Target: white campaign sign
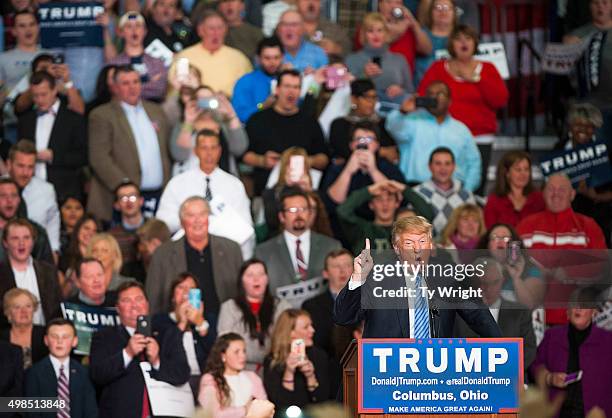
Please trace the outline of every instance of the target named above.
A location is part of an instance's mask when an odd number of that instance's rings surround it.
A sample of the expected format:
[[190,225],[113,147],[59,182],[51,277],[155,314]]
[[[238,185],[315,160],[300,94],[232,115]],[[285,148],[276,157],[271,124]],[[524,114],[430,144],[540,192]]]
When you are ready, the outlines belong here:
[[560,75],[566,75],[570,74],[577,60],[579,60],[590,41],[590,38],[582,42],[573,44],[549,43],[546,46],[542,60],[542,68],[544,72]]
[[141,362],[140,366],[144,377],[152,412],[154,416],[191,417],[194,415],[195,409],[193,394],[188,383],[186,383],[181,386],[174,386],[168,383],[156,380],[149,375],[152,368],[151,364],[147,362]]
[[[495,66],[501,77],[505,80],[510,78],[507,56],[506,55],[504,45],[500,42],[492,42],[490,43],[483,43],[479,44],[477,53],[475,57],[482,61],[491,63]],[[447,59],[451,56],[446,49],[435,50],[435,55],[436,59]]]

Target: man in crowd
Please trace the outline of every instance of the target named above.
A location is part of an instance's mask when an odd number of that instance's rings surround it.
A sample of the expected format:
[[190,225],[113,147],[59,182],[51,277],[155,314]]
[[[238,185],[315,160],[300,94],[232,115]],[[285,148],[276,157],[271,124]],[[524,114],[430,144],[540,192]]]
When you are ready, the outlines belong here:
[[385,126],[387,130],[395,139],[399,147],[400,157],[399,167],[409,183],[420,183],[430,179],[431,174],[428,168],[428,159],[434,149],[444,146],[451,150],[456,160],[456,166],[455,177],[462,182],[464,188],[472,192],[479,187],[481,176],[481,156],[471,132],[463,123],[453,118],[448,112],[451,99],[450,90],[446,84],[440,81],[429,85],[427,89],[427,97],[436,99],[436,106],[417,110],[415,97],[406,99],[399,110],[394,110],[388,115]]
[[[605,252],[590,251],[577,253],[570,250],[602,250],[607,248],[602,230],[592,218],[573,211],[571,204],[576,192],[566,174],[558,173],[548,177],[543,193],[546,209],[523,219],[517,226],[517,232],[520,236],[525,247],[532,249],[531,254],[543,268],[548,281],[548,285],[544,303],[548,305],[551,301],[558,303],[569,300],[569,296],[577,286],[570,281],[584,279],[591,280],[602,272],[607,260]],[[566,309],[546,309],[546,322],[551,325],[567,323]],[[553,249],[559,251],[540,251]]]
[[31,141],[25,140],[21,140],[11,147],[7,164],[9,175],[19,187],[22,198],[26,205],[28,218],[38,223],[46,230],[52,250],[57,254],[60,249],[60,216],[54,187],[46,181],[34,176],[35,167],[37,156],[37,151],[35,146]]
[[236,81],[245,74],[251,71],[252,67],[248,58],[241,52],[224,44],[227,31],[227,25],[223,17],[213,10],[204,10],[200,16],[196,26],[198,35],[201,41],[176,55],[170,72],[171,76],[176,74],[176,62],[182,58],[187,58],[190,64],[194,66],[201,72],[201,83],[211,87],[214,91],[223,93],[230,98]]
[[172,297],[170,291],[172,280],[177,277],[180,272],[191,271],[198,282],[210,326],[216,326],[216,320],[221,303],[235,296],[237,290],[236,281],[239,275],[239,270],[243,260],[239,245],[233,241],[210,234],[208,230],[210,209],[207,201],[203,197],[195,196],[187,199],[183,202],[179,210],[181,225],[185,232],[184,237],[176,241],[169,241],[159,247],[153,255],[147,276],[146,287],[153,313],[164,312],[168,309],[169,303]]
[[[400,218],[400,206],[403,200],[413,208],[415,213],[428,219],[433,219],[433,210],[429,204],[415,192],[404,184],[393,180],[385,180],[355,191],[342,204],[337,207],[337,213],[345,237],[354,253],[358,254],[361,250],[365,239],[369,239],[374,251],[391,249],[391,232],[393,223]],[[374,220],[368,220],[361,209],[365,203],[374,214]]]
[[[503,337],[517,337],[523,339],[524,365],[526,371],[535,358],[537,346],[533,326],[531,311],[521,304],[504,299],[501,294],[505,279],[502,271],[503,267],[494,259],[486,259],[485,273],[480,279],[480,287],[484,304],[488,307],[493,317],[499,326]],[[454,336],[462,338],[479,338],[479,335],[472,331],[461,318],[457,318],[455,325]]]
[[279,199],[279,218],[283,232],[275,237],[258,245],[255,250],[255,257],[265,262],[270,280],[269,287],[274,294],[278,287],[284,286],[321,276],[326,255],[331,251],[341,248],[340,243],[336,240],[312,231],[308,225],[311,208],[308,196],[300,189],[296,187],[291,187],[284,190]]
[[[22,201],[17,183],[12,178],[0,178],[0,235],[9,221],[18,218],[20,205]],[[33,258],[40,261],[44,261],[50,264],[54,263],[53,255],[48,238],[47,234],[44,228],[32,220],[28,220],[35,230],[35,235],[32,253]],[[4,247],[0,245],[0,261],[5,259]]]
[[301,308],[310,313],[313,323],[317,326],[313,344],[325,350],[331,358],[336,357],[336,352],[341,350],[336,350],[334,343],[333,333],[339,331],[335,329],[333,318],[333,309],[334,301],[338,294],[349,280],[352,273],[353,256],[347,249],[341,249],[332,251],[326,255],[324,263],[323,276],[328,281],[328,288],[321,294],[304,302]]
[[170,240],[171,235],[169,230],[164,222],[154,218],[149,218],[142,226],[137,229],[136,233],[138,240],[137,246],[138,254],[138,260],[126,267],[125,274],[130,277],[134,277],[139,281],[144,283],[155,250],[164,243]]
[[[179,52],[191,44],[191,32],[188,27],[175,24],[178,14],[178,0],[154,0],[149,17],[146,22],[147,24],[147,32],[144,40],[144,44],[147,49],[151,48],[160,49],[165,46],[165,55],[172,56],[170,54]],[[158,42],[163,44],[159,46]],[[155,42],[155,45],[150,45]]]
[[[13,219],[6,224],[3,231],[2,244],[5,249],[6,257],[0,265],[0,304],[2,304],[2,298],[7,291],[15,287],[25,289],[31,292],[40,302],[33,316],[33,323],[37,325],[44,325],[50,320],[61,316],[60,306],[61,295],[55,266],[46,262],[33,259],[32,254],[35,230],[33,226],[25,219]],[[0,318],[0,328],[9,325],[6,318],[3,314]],[[0,312],[5,312],[1,306]]]
[[244,0],[223,0],[218,3],[217,8],[218,12],[222,15],[226,22],[228,27],[228,32],[225,41],[226,45],[240,50],[249,60],[253,60],[256,52],[257,46],[263,38],[263,34],[260,28],[244,21],[244,15],[245,5]]
[[351,43],[347,33],[341,26],[328,20],[321,16],[321,0],[297,0],[297,8],[303,19],[305,31],[309,41],[321,47],[328,55],[332,54],[344,56],[351,52]]
[[466,203],[476,204],[473,194],[469,191],[463,188],[460,180],[453,179],[453,174],[455,170],[455,161],[453,153],[448,147],[438,147],[432,153],[429,158],[429,168],[431,172],[431,179],[412,188],[430,204],[434,212],[433,222],[434,234],[439,235],[447,224],[450,217],[454,209]]
[[144,224],[145,218],[142,212],[144,200],[137,185],[129,181],[120,184],[115,191],[115,198],[114,209],[120,213],[120,221],[111,228],[109,232],[117,241],[121,250],[122,257],[124,265],[133,262],[137,260],[137,247],[138,239],[136,233],[137,229]]
[[276,101],[275,93],[272,87],[281,68],[283,59],[283,48],[278,38],[274,37],[262,39],[257,46],[257,68],[253,71],[240,78],[236,83],[232,98],[232,104],[241,122],[246,123],[251,116],[258,111],[271,107]]
[[122,53],[109,61],[109,64],[116,65],[130,65],[139,73],[142,85],[142,99],[160,102],[165,98],[167,83],[167,70],[162,60],[145,53],[144,48],[144,41],[147,29],[143,16],[136,12],[128,12],[121,17],[118,24],[118,33],[120,38],[123,39],[124,48]]
[[253,223],[250,208],[250,202],[243,184],[238,178],[224,171],[218,166],[222,151],[219,136],[215,131],[206,129],[197,133],[194,151],[199,160],[199,168],[187,171],[172,178],[166,187],[162,195],[156,217],[166,223],[170,230],[174,232],[180,228],[179,208],[186,199],[192,196],[202,196],[209,202],[214,202],[215,207],[221,205],[227,205],[227,209],[221,210],[229,210],[240,218],[235,219],[236,223],[241,222],[242,226],[227,224],[227,217],[218,219],[214,215],[210,220],[210,228],[215,230],[217,235],[236,241],[242,246],[243,256],[246,260],[252,256],[255,242],[255,237],[254,233],[243,241],[238,242],[236,231],[243,236],[242,230],[252,227]]
[[68,302],[95,307],[114,307],[116,303],[116,293],[112,291],[108,291],[108,286],[105,279],[103,265],[98,259],[91,257],[85,257],[77,263],[75,268],[76,278],[76,285],[79,290],[76,295],[67,300]]
[[95,108],[91,113],[89,119],[89,159],[93,174],[87,209],[100,220],[110,222],[112,213],[113,193],[126,178],[138,185],[145,200],[145,206],[155,211],[162,189],[170,176],[170,161],[168,153],[168,142],[169,126],[165,115],[160,106],[141,99],[141,83],[139,74],[133,68],[127,67],[120,67],[115,71],[114,80],[117,98],[106,104]]
[[70,110],[59,100],[57,87],[55,78],[45,71],[34,72],[30,79],[30,88],[35,107],[19,117],[18,128],[18,135],[20,139],[27,139],[34,143],[37,151],[35,171],[36,177],[49,182],[53,185],[60,200],[69,195],[81,199],[83,194],[83,169],[87,164],[87,143],[84,117],[79,114]]
[[322,48],[310,42],[305,39],[305,33],[304,20],[298,11],[292,10],[288,10],[281,15],[276,32],[284,48],[284,62],[291,65],[291,67],[301,72],[305,71],[310,72],[328,64],[328,60],[327,56]]
[[93,335],[91,347],[90,364],[90,374],[93,381],[100,389],[99,408],[99,418],[106,418],[127,416],[136,417],[147,417],[152,415],[149,394],[145,385],[140,363],[146,361],[151,365],[149,373],[153,379],[177,386],[185,384],[189,380],[190,370],[182,344],[182,335],[175,326],[162,334],[144,335],[136,331],[138,316],[147,316],[151,313],[143,285],[133,280],[121,285],[117,291],[117,310],[122,324],[114,327],[104,327]]
[[253,167],[254,186],[256,195],[260,195],[265,185],[270,171],[278,162],[283,151],[293,146],[303,147],[308,152],[309,164],[312,168],[324,170],[329,162],[328,153],[321,128],[317,121],[298,107],[301,84],[301,76],[296,70],[283,70],[278,77],[278,84],[276,88],[276,100],[273,106],[255,114],[248,121],[246,127],[249,138],[249,148],[243,157],[244,163]]

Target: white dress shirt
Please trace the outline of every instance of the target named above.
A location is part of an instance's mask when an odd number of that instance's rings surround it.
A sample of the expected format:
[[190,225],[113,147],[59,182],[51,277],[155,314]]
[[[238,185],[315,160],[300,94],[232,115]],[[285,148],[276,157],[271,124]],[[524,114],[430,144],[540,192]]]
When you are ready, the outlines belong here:
[[[48,149],[50,137],[55,121],[60,105],[59,98],[51,107],[49,111],[44,114],[37,117],[35,135],[35,143],[37,151]],[[43,180],[47,180],[47,162],[37,162],[35,168],[35,175]]]
[[[415,304],[415,298],[409,296],[408,300],[409,328],[409,338],[414,338],[415,310],[414,308]],[[427,287],[427,283],[423,278],[421,281],[421,288],[417,289],[416,286],[416,280],[409,276],[405,276],[405,280],[407,289],[412,289],[416,292],[416,296],[421,296],[421,292],[426,291]],[[348,284],[349,290],[354,290],[361,286],[365,281],[360,282],[354,281],[352,276],[352,274]],[[426,298],[427,304],[429,309],[429,298]],[[421,290],[424,288],[426,290]]]
[[[36,274],[33,265],[33,261],[32,257],[29,257],[27,266],[25,271],[19,271],[12,267],[13,274],[15,279],[16,287],[18,288],[27,290],[35,296],[38,301],[42,300],[38,286]],[[37,308],[33,315],[33,324],[45,326],[45,320],[41,304],[40,302]]]
[[49,357],[55,373],[57,379],[59,379],[60,368],[63,364],[64,368],[64,373],[66,377],[67,381],[67,383],[69,383],[70,377],[70,358],[69,356],[62,360],[61,360],[54,356],[50,354]]
[[57,204],[56,193],[53,185],[35,176],[34,176],[23,190],[22,195],[26,205],[29,219],[39,224],[46,230],[52,250],[58,252],[60,248],[60,212]]
[[[243,184],[238,178],[217,167],[208,175],[199,168],[187,171],[172,178],[166,186],[162,194],[157,212],[155,217],[165,222],[172,233],[181,229],[179,214],[180,205],[188,198],[195,195],[204,197],[206,188],[206,178],[210,178],[209,186],[213,199],[220,196],[225,203],[231,206],[248,225],[253,225],[250,207],[250,202]],[[255,242],[255,234],[241,246],[244,259],[250,258],[253,253]],[[209,222],[216,227],[214,217],[210,217]],[[224,236],[222,232],[217,228],[217,235]]]
[[489,309],[496,323],[497,322],[498,322],[499,317],[499,313],[502,301],[499,297],[494,303],[489,306]]
[[134,106],[121,101],[121,106],[126,116],[136,143],[141,171],[141,181],[140,188],[145,191],[150,190],[156,190],[162,187],[163,183],[163,166],[157,133],[155,127],[146,112],[141,102]]
[[292,264],[296,273],[298,272],[296,252],[296,242],[298,238],[300,241],[300,248],[303,255],[305,264],[308,265],[309,261],[310,247],[311,231],[308,229],[298,237],[286,231],[282,232],[290,255]]

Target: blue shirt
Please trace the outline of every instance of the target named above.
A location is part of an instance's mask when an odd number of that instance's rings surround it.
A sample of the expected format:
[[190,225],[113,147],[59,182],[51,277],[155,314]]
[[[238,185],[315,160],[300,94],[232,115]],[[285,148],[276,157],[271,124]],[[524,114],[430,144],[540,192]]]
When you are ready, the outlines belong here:
[[156,190],[162,187],[163,183],[163,168],[160,149],[156,130],[148,116],[140,101],[135,107],[121,101],[121,106],[126,116],[136,143],[141,171],[141,182],[140,187],[142,191]]
[[267,74],[260,68],[257,69],[241,77],[235,84],[232,96],[232,104],[236,112],[239,119],[242,123],[246,123],[250,116],[258,110],[258,105],[266,100],[271,93],[271,82],[275,77]]
[[320,47],[308,41],[303,41],[296,55],[294,56],[286,52],[284,56],[284,63],[291,63],[296,70],[302,72],[309,66],[314,69],[317,69],[328,64],[328,59],[324,50]]
[[480,184],[481,176],[481,156],[471,132],[464,124],[448,115],[441,125],[432,114],[425,110],[420,110],[404,115],[398,110],[394,110],[387,117],[385,127],[394,138],[398,146],[400,154],[400,160],[399,167],[408,182],[425,182],[431,178],[431,173],[428,167],[429,157],[433,150],[439,147],[448,147],[453,153],[455,158],[456,166],[454,177],[462,182],[465,188],[470,191],[476,190]]
[[424,75],[431,65],[436,59],[436,51],[441,50],[447,50],[448,37],[444,37],[433,35],[428,27],[423,29],[431,41],[432,43],[432,51],[430,55],[424,56],[419,55],[416,57],[415,72],[415,86],[418,86]]

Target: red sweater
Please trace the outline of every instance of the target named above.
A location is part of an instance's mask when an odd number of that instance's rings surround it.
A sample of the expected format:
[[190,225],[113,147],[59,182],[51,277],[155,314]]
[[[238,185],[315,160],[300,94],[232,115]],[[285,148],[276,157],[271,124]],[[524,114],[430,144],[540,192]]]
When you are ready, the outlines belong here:
[[[597,252],[591,251],[579,252],[580,249],[591,250],[607,248],[602,230],[592,218],[574,212],[571,207],[560,213],[554,213],[547,210],[528,216],[518,224],[517,231],[526,247],[536,251],[532,251],[530,255],[546,268],[550,269],[563,267],[568,278],[585,279],[598,276],[607,260],[607,251]],[[567,323],[566,309],[571,293],[576,289],[576,285],[563,283],[551,277],[547,277],[547,288],[544,302],[546,307],[563,308],[546,310],[546,323],[551,324],[562,324]],[[558,251],[560,250],[575,250],[573,251]]]
[[[389,51],[403,55],[408,63],[413,74],[414,73],[416,53],[416,38],[412,30],[408,29],[402,35],[389,45]],[[360,27],[357,27],[354,43],[355,51],[361,50],[363,46],[360,40]]]
[[467,82],[456,78],[449,73],[446,68],[447,61],[441,60],[433,63],[424,76],[418,88],[419,95],[424,95],[428,86],[434,81],[442,81],[449,86],[451,93],[450,115],[467,125],[474,136],[497,133],[497,126],[496,111],[506,105],[509,95],[506,85],[494,65],[483,61],[480,82]]
[[500,223],[507,224],[511,226],[516,227],[521,220],[529,215],[545,210],[545,205],[541,191],[535,191],[527,195],[527,200],[521,211],[516,211],[511,200],[508,196],[501,197],[493,193],[488,196],[486,204],[484,208],[484,216],[486,228],[490,229],[493,224]]

